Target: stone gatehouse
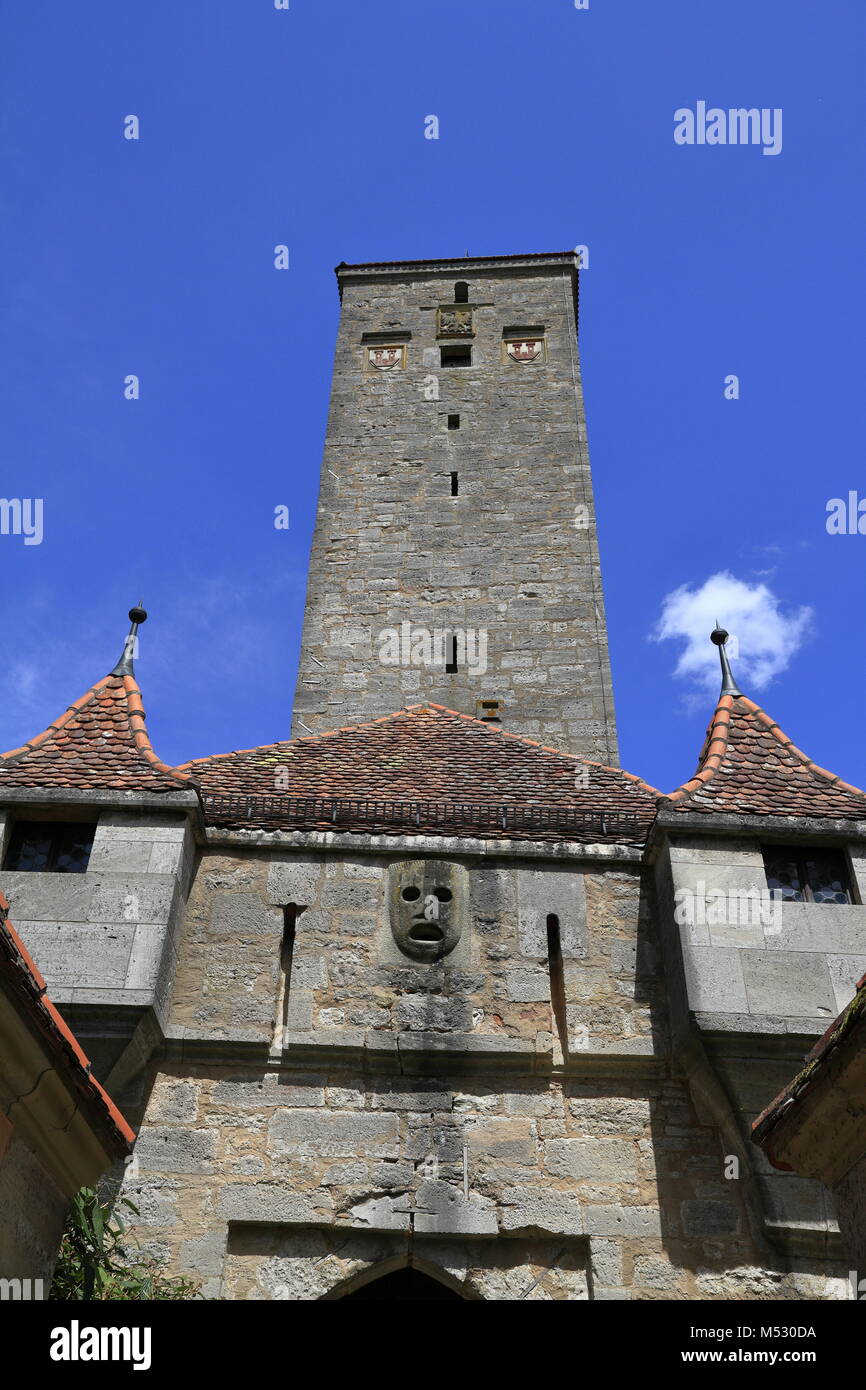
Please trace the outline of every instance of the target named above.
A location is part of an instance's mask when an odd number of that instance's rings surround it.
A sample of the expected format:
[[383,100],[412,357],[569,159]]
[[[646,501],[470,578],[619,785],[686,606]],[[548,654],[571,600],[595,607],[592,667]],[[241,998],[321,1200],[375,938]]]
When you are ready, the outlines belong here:
[[[814,765],[736,685],[718,630],[723,684],[694,777],[667,795],[619,768],[577,352],[577,260],[572,254],[338,267],[343,304],[292,739],[168,767],[151,748],[129,640],[119,662],[41,735],[0,758],[1,885],[19,930],[110,1093],[139,1130],[123,1184],[138,1206],[137,1238],[170,1270],[195,1275],[208,1298],[301,1299],[406,1295],[518,1300],[846,1298],[846,1271],[830,1197],[817,1181],[776,1171],[749,1138],[751,1122],[786,1082],[866,971],[866,795]],[[442,665],[421,645],[382,663],[380,637],[403,626],[454,635]],[[485,634],[485,661],[467,662],[467,630]]]

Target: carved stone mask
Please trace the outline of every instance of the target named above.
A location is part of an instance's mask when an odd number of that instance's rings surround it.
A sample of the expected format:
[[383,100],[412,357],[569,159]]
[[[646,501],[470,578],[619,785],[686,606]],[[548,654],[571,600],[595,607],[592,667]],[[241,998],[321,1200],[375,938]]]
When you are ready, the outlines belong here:
[[389,872],[389,911],[392,934],[400,950],[414,959],[422,961],[438,960],[453,950],[461,937],[466,905],[466,871],[462,866],[435,860],[411,860],[391,865]]

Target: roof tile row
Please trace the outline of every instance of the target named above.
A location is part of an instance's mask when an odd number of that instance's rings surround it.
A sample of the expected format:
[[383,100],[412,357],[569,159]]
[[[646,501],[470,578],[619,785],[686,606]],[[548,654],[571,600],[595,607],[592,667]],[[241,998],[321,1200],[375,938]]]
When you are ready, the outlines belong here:
[[[0,797],[4,788],[61,788],[168,792],[186,788],[198,790],[207,805],[228,797],[410,802],[495,807],[566,809],[571,813],[622,815],[636,818],[635,839],[644,839],[660,806],[681,813],[866,820],[866,794],[820,768],[798,749],[761,708],[741,694],[720,696],[694,776],[667,797],[633,774],[582,759],[433,703],[415,705],[372,721],[317,735],[196,759],[173,769],[157,758],[149,741],[140,689],[132,675],[111,675],[96,683],[43,732],[22,747],[0,757]],[[493,821],[483,833],[494,838],[598,839],[589,824],[585,831],[497,829]],[[439,811],[429,819],[415,818],[420,832],[445,833]],[[358,816],[341,828],[371,830],[370,817]],[[313,816],[314,828],[333,828],[329,818]],[[255,811],[248,808],[241,823],[256,826]],[[285,819],[286,827],[300,828],[294,812]],[[270,812],[268,828],[282,824]]]

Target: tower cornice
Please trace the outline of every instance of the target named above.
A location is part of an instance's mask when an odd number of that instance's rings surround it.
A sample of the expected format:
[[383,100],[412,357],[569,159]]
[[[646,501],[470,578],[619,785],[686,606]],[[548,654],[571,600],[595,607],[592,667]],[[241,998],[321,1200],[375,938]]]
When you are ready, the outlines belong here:
[[467,266],[489,266],[493,267],[544,264],[560,262],[578,269],[579,257],[574,250],[562,252],[544,253],[524,253],[485,257],[465,257],[359,263],[341,262],[334,270],[338,276],[350,272],[388,270],[458,270]]
[[408,276],[427,276],[431,274],[457,275],[471,268],[475,272],[485,269],[499,273],[519,273],[529,270],[561,266],[572,278],[575,312],[577,312],[579,257],[576,251],[569,250],[564,252],[541,253],[526,253],[486,257],[458,257],[454,258],[358,263],[341,262],[335,269],[342,302],[343,284],[364,279],[400,278]]

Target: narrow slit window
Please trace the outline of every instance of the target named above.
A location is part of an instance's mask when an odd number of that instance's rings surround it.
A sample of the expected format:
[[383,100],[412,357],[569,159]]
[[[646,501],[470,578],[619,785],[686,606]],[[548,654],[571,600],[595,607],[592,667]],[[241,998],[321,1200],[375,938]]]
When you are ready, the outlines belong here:
[[458,483],[458,472],[450,472],[451,488],[451,497],[457,497],[459,492]]
[[292,903],[283,908],[283,930],[280,953],[280,965],[287,984],[287,993],[290,980],[295,942],[297,918],[300,910],[297,904]]
[[449,414],[448,417],[447,424],[448,430],[460,430],[460,414]]
[[550,978],[551,1006],[555,1028],[564,1055],[568,1054],[568,1040],[565,989],[559,919],[556,914],[548,914],[546,920],[548,956],[548,966]]
[[457,654],[457,636],[451,636],[448,640],[449,659],[446,663],[445,669],[447,673],[455,673],[458,671]]
[[285,1034],[289,1024],[289,1011],[292,967],[295,944],[297,918],[305,908],[293,902],[283,907],[283,928],[280,946],[279,965],[279,987],[276,1010],[275,1031],[272,1051],[281,1052],[284,1047]]

